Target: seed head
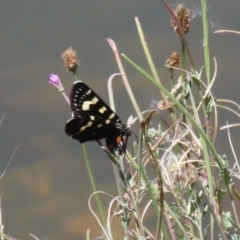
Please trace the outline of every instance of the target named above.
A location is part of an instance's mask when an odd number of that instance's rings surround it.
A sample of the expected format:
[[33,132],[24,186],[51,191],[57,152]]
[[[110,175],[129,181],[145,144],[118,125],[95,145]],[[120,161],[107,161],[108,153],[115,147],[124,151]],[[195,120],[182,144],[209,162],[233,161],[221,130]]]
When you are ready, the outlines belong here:
[[[191,10],[186,8],[183,4],[179,4],[174,11],[175,15],[179,21],[180,24],[185,34],[188,33],[190,25],[190,22]],[[174,19],[172,17],[171,21],[171,25],[174,27],[174,31],[179,35],[181,35],[181,32],[178,27]]]
[[174,67],[178,67],[179,65],[179,54],[177,52],[173,52],[166,61],[166,63],[165,63],[167,67],[171,68]]
[[73,50],[71,46],[70,48],[69,48],[65,51],[61,55],[64,61],[65,66],[69,71],[76,72],[76,70],[79,65],[79,60],[77,58],[76,51]]

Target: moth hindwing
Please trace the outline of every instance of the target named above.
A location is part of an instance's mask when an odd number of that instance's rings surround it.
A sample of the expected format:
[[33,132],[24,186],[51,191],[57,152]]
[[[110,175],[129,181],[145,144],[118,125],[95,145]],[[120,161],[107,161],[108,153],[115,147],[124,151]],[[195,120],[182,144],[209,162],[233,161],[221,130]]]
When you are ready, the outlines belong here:
[[122,143],[123,137],[126,135],[130,135],[130,131],[121,121],[117,114],[111,110],[109,106],[89,87],[85,83],[81,81],[77,81],[73,84],[70,96],[70,103],[73,114],[73,117],[67,121],[65,129],[66,134],[72,138],[77,140],[81,143],[88,141],[98,140],[105,138],[107,147],[111,150],[115,148],[119,148],[119,144]]

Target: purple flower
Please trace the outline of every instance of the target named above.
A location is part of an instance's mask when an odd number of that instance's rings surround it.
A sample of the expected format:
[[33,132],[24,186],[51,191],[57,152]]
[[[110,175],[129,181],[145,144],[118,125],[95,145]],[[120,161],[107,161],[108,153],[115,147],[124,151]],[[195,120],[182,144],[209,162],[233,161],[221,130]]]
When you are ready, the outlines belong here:
[[54,74],[50,74],[50,76],[48,78],[48,82],[54,86],[54,87],[58,89],[59,92],[63,92],[64,90],[64,89],[61,83],[59,76]]

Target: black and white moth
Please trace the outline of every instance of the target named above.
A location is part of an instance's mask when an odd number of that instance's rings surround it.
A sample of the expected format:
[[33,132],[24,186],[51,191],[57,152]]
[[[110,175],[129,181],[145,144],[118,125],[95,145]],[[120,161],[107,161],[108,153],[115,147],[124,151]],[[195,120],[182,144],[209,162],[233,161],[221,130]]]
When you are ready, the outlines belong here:
[[82,143],[95,140],[106,139],[106,145],[110,151],[117,149],[121,149],[123,145],[123,136],[129,136],[130,132],[129,128],[124,125],[116,113],[112,111],[108,105],[88,86],[82,81],[78,80],[73,84],[70,96],[70,103],[73,114],[73,117],[67,121],[65,128],[66,134],[72,138],[77,140]]

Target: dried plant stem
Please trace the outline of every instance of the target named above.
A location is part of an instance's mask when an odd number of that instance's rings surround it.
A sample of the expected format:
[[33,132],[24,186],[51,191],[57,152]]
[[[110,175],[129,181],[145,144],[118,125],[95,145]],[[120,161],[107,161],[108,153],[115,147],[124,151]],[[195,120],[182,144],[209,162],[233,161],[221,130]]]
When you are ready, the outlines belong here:
[[130,98],[134,107],[139,120],[141,122],[143,119],[140,109],[134,96],[128,81],[123,67],[121,61],[116,45],[112,39],[107,39],[107,40],[111,47],[114,53],[119,69],[121,74],[122,74],[122,78],[127,91]]

